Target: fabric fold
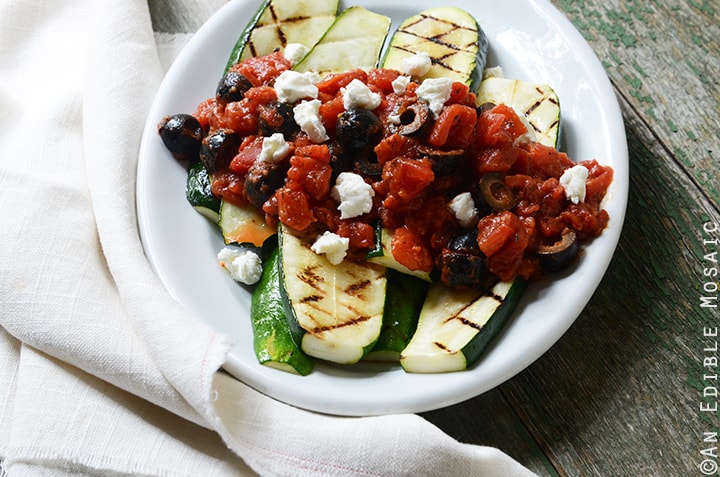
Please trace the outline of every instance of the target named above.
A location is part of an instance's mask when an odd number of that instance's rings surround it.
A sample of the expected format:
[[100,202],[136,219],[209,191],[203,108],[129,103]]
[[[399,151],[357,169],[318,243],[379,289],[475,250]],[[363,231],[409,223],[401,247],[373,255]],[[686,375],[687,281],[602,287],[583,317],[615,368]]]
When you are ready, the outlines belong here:
[[426,475],[525,476],[533,475],[505,454],[493,448],[460,444],[417,415],[347,418],[319,415],[276,402],[219,371],[234,341],[186,312],[166,291],[146,260],[139,235],[135,205],[135,185],[138,151],[146,115],[168,63],[160,58],[175,48],[158,51],[146,3],[141,0],[69,0],[65,2],[0,0],[0,179],[0,244],[0,356],[2,360],[0,399],[0,468],[14,475],[208,475],[379,476]]

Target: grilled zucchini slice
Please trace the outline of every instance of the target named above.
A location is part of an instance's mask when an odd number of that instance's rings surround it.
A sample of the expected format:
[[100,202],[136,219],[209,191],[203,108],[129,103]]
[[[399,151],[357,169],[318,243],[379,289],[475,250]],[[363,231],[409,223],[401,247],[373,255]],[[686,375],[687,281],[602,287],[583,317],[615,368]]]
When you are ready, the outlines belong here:
[[453,7],[438,7],[426,10],[405,20],[394,33],[382,63],[384,67],[402,71],[405,60],[419,53],[427,53],[432,61],[432,66],[426,74],[415,79],[420,81],[426,78],[447,77],[466,84],[473,90],[478,87],[487,58],[488,44],[487,37],[473,16],[461,8]]
[[226,244],[249,244],[258,247],[262,247],[263,243],[270,237],[276,234],[276,229],[268,225],[262,212],[250,205],[244,206],[239,206],[223,200],[220,207],[218,224]]
[[341,12],[333,23],[320,40],[304,58],[292,68],[300,72],[317,72],[321,77],[328,74],[348,71],[358,68],[369,69],[377,66],[381,51],[389,31],[391,22],[390,18],[373,12],[358,6],[352,6]]
[[522,278],[510,282],[497,281],[489,290],[457,290],[447,288],[440,283],[431,285],[420,315],[416,332],[406,348],[401,352],[400,363],[405,371],[416,373],[434,373],[462,371],[477,361],[493,338],[498,335],[515,309],[526,283]]
[[386,269],[367,262],[356,262],[346,259],[337,265],[333,265],[323,256],[311,251],[312,239],[295,235],[281,225],[279,233],[281,289],[290,330],[298,346],[308,355],[328,361],[343,364],[352,364],[358,362],[373,348],[381,332],[386,291]]
[[339,6],[339,0],[265,0],[260,6],[248,24],[231,52],[226,68],[250,57],[263,56],[271,53],[277,49],[284,49],[288,43],[300,43],[310,50],[335,20]]

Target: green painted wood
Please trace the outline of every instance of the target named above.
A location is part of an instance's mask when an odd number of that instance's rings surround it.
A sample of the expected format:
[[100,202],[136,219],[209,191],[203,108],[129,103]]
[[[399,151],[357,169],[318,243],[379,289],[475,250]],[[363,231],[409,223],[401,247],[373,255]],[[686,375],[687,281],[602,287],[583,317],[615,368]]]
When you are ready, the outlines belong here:
[[622,0],[593,1],[553,0],[554,4],[563,11],[591,45],[604,65],[619,94],[626,100],[642,121],[649,125],[653,132],[654,140],[660,143],[716,207],[720,207],[720,139],[718,132],[717,119],[720,115],[720,84],[717,73],[720,69],[720,3],[716,1],[698,0],[657,0],[650,2]]

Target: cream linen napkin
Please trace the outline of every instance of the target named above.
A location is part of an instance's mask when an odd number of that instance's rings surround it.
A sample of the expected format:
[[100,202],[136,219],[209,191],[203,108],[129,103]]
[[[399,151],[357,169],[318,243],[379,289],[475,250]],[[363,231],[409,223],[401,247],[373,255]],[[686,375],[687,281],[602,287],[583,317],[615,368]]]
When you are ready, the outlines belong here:
[[233,342],[201,323],[172,300],[149,268],[138,237],[134,201],[137,152],[145,116],[163,74],[146,4],[140,0],[0,0],[0,297],[0,475],[177,475],[397,476],[401,475],[525,476],[533,475],[497,449],[460,444],[417,415],[401,415],[367,418],[337,418],[305,412],[267,398],[218,371]]

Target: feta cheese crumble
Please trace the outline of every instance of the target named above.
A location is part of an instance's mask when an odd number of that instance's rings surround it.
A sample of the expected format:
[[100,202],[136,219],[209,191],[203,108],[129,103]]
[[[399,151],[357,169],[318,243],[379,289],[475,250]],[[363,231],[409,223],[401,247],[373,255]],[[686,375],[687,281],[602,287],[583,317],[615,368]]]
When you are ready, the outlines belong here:
[[277,163],[286,157],[290,151],[290,145],[286,142],[282,133],[275,133],[270,136],[263,138],[262,146],[259,158],[261,160],[268,163]]
[[300,73],[292,70],[285,70],[275,80],[274,88],[276,92],[279,101],[291,103],[297,102],[298,100],[311,98],[312,99],[317,98],[318,94],[318,89],[314,83],[315,76],[311,74]]
[[517,137],[514,142],[513,146],[520,146],[528,144],[537,140],[537,135],[535,129],[524,114],[516,109],[515,110],[517,115],[527,130],[527,132]]
[[476,208],[470,192],[465,192],[456,196],[449,204],[450,207],[459,223],[463,227],[469,227],[477,221],[478,217],[478,211]]
[[370,185],[359,175],[351,172],[343,172],[338,175],[334,186],[331,191],[331,196],[340,203],[338,209],[341,213],[340,219],[352,218],[372,211],[374,191]]
[[483,79],[496,77],[500,78],[504,77],[504,72],[501,66],[496,66],[492,67],[489,67],[484,70],[483,71]]
[[305,132],[313,143],[319,144],[329,139],[322,120],[319,115],[319,110],[321,105],[321,101],[317,99],[307,101],[303,101],[293,108],[294,119],[303,132]]
[[450,98],[452,89],[452,79],[444,77],[438,78],[430,78],[423,80],[416,92],[418,97],[422,100],[428,103],[430,109],[436,117],[442,109],[446,101]]
[[228,271],[232,279],[238,282],[249,285],[255,284],[260,280],[263,271],[262,266],[262,262],[258,254],[251,250],[234,247],[225,247],[218,253],[217,258],[221,266]]
[[380,105],[382,100],[380,95],[374,92],[364,83],[356,78],[351,81],[347,86],[341,88],[341,92],[343,99],[343,104],[345,109],[348,110],[355,108],[360,108],[372,110],[376,108]]
[[408,75],[418,77],[425,75],[430,69],[432,65],[432,61],[428,53],[424,52],[419,52],[412,56],[405,58],[402,63],[402,72]]
[[565,194],[568,200],[576,204],[585,200],[586,192],[586,183],[589,172],[587,168],[581,165],[576,165],[564,171],[559,181],[565,190]]
[[308,53],[309,49],[305,45],[298,43],[288,43],[285,47],[283,53],[286,59],[290,61],[293,66],[304,57]]
[[324,254],[330,263],[334,265],[338,265],[343,261],[349,246],[349,238],[343,237],[329,231],[325,231],[322,235],[318,237],[311,247],[312,251],[319,255]]
[[410,76],[399,75],[396,79],[392,81],[391,85],[395,94],[404,94],[406,91],[409,84],[411,80]]

